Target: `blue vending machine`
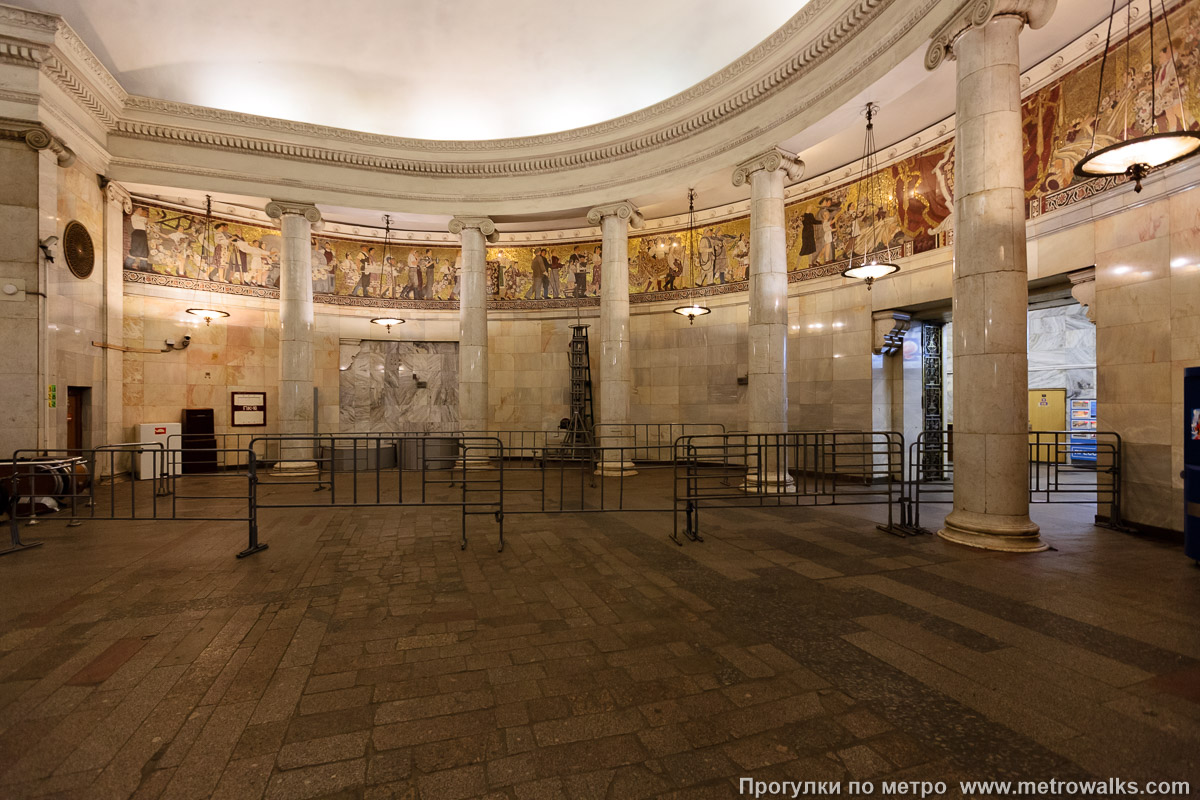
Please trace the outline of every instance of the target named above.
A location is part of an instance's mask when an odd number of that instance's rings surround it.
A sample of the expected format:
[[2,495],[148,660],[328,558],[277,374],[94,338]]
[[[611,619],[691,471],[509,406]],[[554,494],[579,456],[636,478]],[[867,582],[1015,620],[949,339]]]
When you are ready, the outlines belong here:
[[1185,368],[1184,393],[1184,465],[1185,555],[1200,563],[1200,367]]

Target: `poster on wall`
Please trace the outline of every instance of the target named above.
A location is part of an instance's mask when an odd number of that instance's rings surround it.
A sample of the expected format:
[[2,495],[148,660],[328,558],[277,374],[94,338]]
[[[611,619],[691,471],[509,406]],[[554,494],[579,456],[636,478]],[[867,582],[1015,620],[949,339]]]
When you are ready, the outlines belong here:
[[235,427],[253,427],[266,425],[266,413],[265,392],[231,392],[231,425]]

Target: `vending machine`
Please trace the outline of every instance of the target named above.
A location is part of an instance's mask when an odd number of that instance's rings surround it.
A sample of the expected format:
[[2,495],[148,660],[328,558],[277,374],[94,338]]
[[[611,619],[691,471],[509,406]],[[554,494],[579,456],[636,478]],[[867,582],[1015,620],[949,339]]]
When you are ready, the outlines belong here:
[[1184,469],[1185,555],[1200,564],[1200,367],[1185,368],[1184,385]]

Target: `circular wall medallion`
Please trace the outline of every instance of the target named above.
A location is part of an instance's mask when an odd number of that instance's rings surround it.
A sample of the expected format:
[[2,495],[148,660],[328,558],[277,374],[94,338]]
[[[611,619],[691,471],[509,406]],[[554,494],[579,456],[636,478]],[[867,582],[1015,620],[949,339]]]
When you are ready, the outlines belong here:
[[73,220],[66,226],[63,239],[63,253],[71,272],[78,278],[85,279],[91,275],[94,267],[94,250],[92,238],[84,225],[77,221]]

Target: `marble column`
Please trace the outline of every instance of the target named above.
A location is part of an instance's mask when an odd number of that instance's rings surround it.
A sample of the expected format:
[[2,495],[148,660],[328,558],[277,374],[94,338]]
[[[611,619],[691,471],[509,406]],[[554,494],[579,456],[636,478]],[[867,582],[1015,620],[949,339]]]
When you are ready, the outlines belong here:
[[1018,38],[1024,26],[1041,27],[1054,9],[1054,0],[971,0],[936,32],[926,56],[926,68],[935,69],[946,56],[955,59],[957,65],[955,191],[954,201],[955,255],[953,298],[954,346],[954,507],[938,534],[951,542],[992,550],[1029,552],[1047,549],[1029,515],[1026,315],[1028,300]]
[[[104,285],[104,305],[103,328],[105,342],[119,346],[123,345],[123,260],[124,256],[123,235],[124,216],[132,213],[132,201],[129,193],[118,183],[102,179],[105,196],[103,254],[101,259]],[[118,349],[105,349],[104,354],[104,377],[103,404],[105,443],[112,444],[137,440],[125,438],[123,368],[124,354]],[[122,471],[132,468],[127,457],[121,454],[111,463],[115,471]],[[98,467],[108,468],[109,462],[100,458]]]
[[487,432],[489,425],[488,387],[488,325],[487,314],[486,243],[496,239],[496,229],[492,220],[486,217],[454,217],[449,224],[449,232],[460,236],[462,251],[459,296],[460,333],[459,344],[459,380],[458,393],[460,430],[471,432]]
[[[305,436],[312,435],[315,410],[313,406],[314,367],[313,336],[314,315],[312,286],[311,239],[313,226],[321,222],[320,211],[313,205],[275,201],[266,206],[267,216],[280,221],[282,245],[281,251],[279,321],[280,325],[279,350],[278,433]],[[283,452],[277,470],[304,474],[316,466],[310,462],[315,456],[310,446],[301,447],[297,441]]]
[[[736,187],[749,182],[751,191],[749,300],[748,429],[750,434],[784,434],[788,428],[786,355],[788,322],[788,285],[784,212],[784,180],[796,181],[803,175],[803,164],[792,153],[773,148],[737,166],[731,179]],[[779,439],[770,438],[763,440],[765,459],[752,459],[743,488],[749,491],[780,491],[792,483]]]
[[[630,226],[641,227],[644,218],[632,203],[624,201],[594,208],[588,214],[588,223],[602,227],[602,255],[600,323],[600,375],[598,443],[601,447],[619,447],[632,448],[634,440],[630,426],[632,374],[629,322],[628,232]],[[607,476],[627,476],[637,474],[631,459],[632,452],[608,451],[597,466],[596,474]]]

